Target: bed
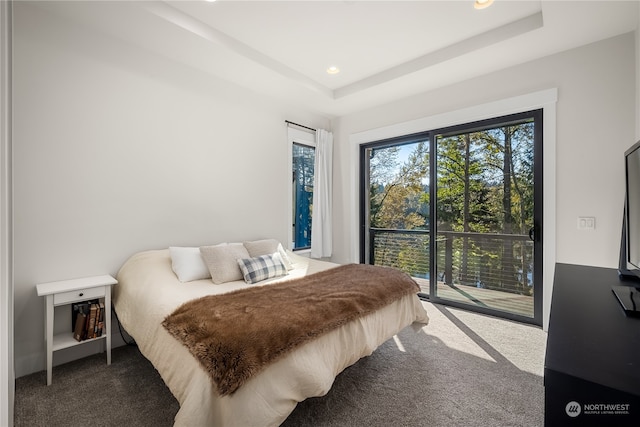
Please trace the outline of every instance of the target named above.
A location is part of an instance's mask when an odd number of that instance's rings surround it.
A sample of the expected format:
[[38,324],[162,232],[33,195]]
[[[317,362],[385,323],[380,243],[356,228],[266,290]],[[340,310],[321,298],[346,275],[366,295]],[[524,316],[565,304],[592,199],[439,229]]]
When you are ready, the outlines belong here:
[[[370,355],[378,346],[412,323],[417,330],[428,323],[428,316],[415,293],[404,296],[370,313],[346,323],[298,346],[270,363],[231,393],[221,393],[207,372],[189,349],[163,326],[163,322],[182,305],[213,295],[232,294],[250,287],[284,286],[287,282],[341,267],[336,264],[299,256],[289,251],[283,251],[279,243],[275,254],[285,259],[286,275],[265,279],[256,284],[248,284],[244,279],[216,282],[217,271],[210,279],[205,272],[195,274],[181,266],[175,251],[182,248],[143,251],[133,255],[122,266],[118,274],[118,285],[114,287],[113,304],[119,320],[128,334],[135,339],[140,351],[154,366],[181,406],[174,420],[176,426],[279,426],[294,409],[297,403],[309,397],[322,396],[328,392],[337,374],[361,358]],[[264,250],[265,239],[253,248]],[[193,248],[189,248],[193,256],[198,253]],[[256,250],[249,253],[255,260]]]

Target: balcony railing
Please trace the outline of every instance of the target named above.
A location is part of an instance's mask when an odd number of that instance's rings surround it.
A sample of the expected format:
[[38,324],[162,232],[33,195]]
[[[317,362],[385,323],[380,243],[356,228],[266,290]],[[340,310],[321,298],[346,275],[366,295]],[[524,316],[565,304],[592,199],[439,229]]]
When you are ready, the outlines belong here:
[[[527,235],[440,231],[436,235],[436,266],[437,282],[452,286],[460,285],[506,292],[514,294],[531,296],[533,292],[533,243]],[[430,233],[425,230],[406,230],[371,228],[369,245],[371,264],[390,266],[400,269],[417,278],[428,279],[430,274],[429,261],[429,247]]]

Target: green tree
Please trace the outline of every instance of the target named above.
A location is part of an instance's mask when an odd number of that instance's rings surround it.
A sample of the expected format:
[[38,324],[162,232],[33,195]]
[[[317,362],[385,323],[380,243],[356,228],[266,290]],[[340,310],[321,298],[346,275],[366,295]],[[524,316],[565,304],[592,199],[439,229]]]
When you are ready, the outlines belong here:
[[418,142],[403,164],[398,164],[398,147],[393,147],[375,150],[371,150],[370,161],[370,227],[379,228],[410,229],[423,227],[427,224],[424,211],[421,207],[424,190],[423,182],[428,177],[428,142]]
[[[369,190],[369,215],[370,227],[399,230],[422,229],[428,227],[428,208],[422,195],[429,190],[425,183],[428,178],[429,162],[428,141],[422,141],[406,145],[401,150],[399,146],[370,149],[369,160],[370,179]],[[428,237],[412,235],[405,233],[382,233],[374,239],[376,264],[393,266],[414,275],[424,275],[428,270]],[[399,159],[402,150],[404,160]],[[408,148],[412,150],[404,157]]]
[[[436,185],[437,202],[435,208],[439,238],[447,237],[446,252],[438,254],[438,265],[455,266],[455,271],[449,271],[460,283],[474,285],[478,282],[487,287],[525,293],[530,291],[527,280],[532,260],[531,244],[502,236],[514,234],[526,235],[533,222],[533,151],[534,125],[532,121],[524,121],[452,135],[438,137],[436,143],[437,163],[436,183],[429,182],[429,143],[425,141],[413,143],[410,154],[406,155],[406,146],[383,147],[370,150],[370,206],[370,227],[400,230],[425,229],[429,226],[430,185]],[[428,269],[428,236],[411,233],[393,233],[376,239],[376,264],[384,254],[384,264],[395,266],[413,274],[424,274]]]
[[[496,193],[500,198],[500,207],[496,206],[496,213],[500,211],[500,228],[495,231],[505,234],[527,234],[533,220],[533,122],[525,122],[505,126],[485,131],[483,137],[484,142],[487,149],[487,164],[492,170]],[[501,275],[504,282],[509,286],[517,282],[519,291],[524,293],[529,291],[526,282],[530,261],[525,246],[510,239],[503,239],[500,259]],[[517,271],[515,264],[519,260]]]
[[[474,133],[466,133],[438,139],[438,170],[437,193],[438,201],[437,205],[438,225],[439,230],[461,231],[465,233],[483,231],[483,223],[479,214],[487,210],[485,197],[486,193],[485,184],[481,178],[482,172],[482,164],[479,155],[478,135]],[[462,246],[459,251],[459,260],[460,270],[458,276],[460,281],[466,285],[475,282],[475,275],[470,275],[468,264],[472,249],[471,242],[468,236],[463,236],[462,241]]]

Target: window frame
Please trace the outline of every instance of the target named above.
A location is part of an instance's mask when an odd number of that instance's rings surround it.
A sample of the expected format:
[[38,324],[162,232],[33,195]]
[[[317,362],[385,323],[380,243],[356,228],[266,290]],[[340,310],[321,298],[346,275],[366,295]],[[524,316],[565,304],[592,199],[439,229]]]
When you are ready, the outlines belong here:
[[299,129],[292,127],[288,127],[287,132],[288,163],[287,186],[288,191],[287,228],[287,245],[288,249],[297,253],[300,254],[310,253],[310,247],[300,248],[294,248],[293,223],[293,217],[294,205],[293,201],[294,197],[294,191],[291,173],[293,169],[293,148],[294,144],[306,146],[313,148],[315,150],[316,146],[315,137],[315,131],[308,131]]

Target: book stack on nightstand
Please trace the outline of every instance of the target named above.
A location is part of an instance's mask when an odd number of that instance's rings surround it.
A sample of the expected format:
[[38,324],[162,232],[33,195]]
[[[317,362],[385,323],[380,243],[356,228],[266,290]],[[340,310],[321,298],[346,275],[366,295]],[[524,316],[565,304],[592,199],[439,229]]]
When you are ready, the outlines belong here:
[[72,318],[71,322],[74,340],[79,341],[83,341],[89,339],[99,338],[102,336],[104,327],[104,314],[105,308],[104,299],[95,299],[95,300],[80,302],[72,304]]
[[[95,340],[106,339],[107,365],[111,364],[111,335],[109,329],[111,322],[111,288],[118,281],[109,275],[102,275],[62,281],[44,283],[36,285],[37,295],[45,297],[45,333],[47,364],[47,386],[52,383],[52,370],[53,352],[59,350]],[[73,328],[68,332],[53,335],[54,325],[54,307],[59,306],[72,304],[73,312],[72,322]],[[100,318],[102,318],[102,328],[98,334],[98,327],[100,323]],[[78,325],[78,315],[84,322]]]

